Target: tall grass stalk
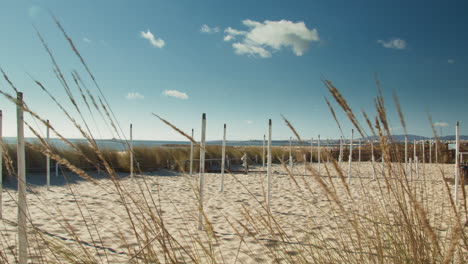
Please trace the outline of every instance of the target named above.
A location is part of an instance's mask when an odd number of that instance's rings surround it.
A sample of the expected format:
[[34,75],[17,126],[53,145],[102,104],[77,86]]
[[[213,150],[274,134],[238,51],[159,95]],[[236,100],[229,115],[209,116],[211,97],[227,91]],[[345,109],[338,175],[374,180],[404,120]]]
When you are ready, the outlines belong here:
[[[27,213],[29,248],[29,260],[34,263],[243,263],[251,262],[282,263],[466,263],[468,254],[466,185],[461,185],[461,204],[453,199],[453,177],[448,173],[444,164],[431,164],[433,171],[426,170],[418,179],[411,179],[404,167],[404,146],[393,142],[380,83],[376,81],[378,93],[375,103],[375,113],[363,115],[371,134],[378,137],[378,144],[368,135],[345,99],[331,81],[323,80],[324,85],[362,138],[373,143],[362,147],[362,160],[374,160],[374,153],[385,162],[385,172],[378,177],[369,177],[372,163],[362,162],[363,168],[352,170],[353,182],[345,181],[346,170],[338,156],[352,158],[352,148],[332,152],[329,148],[295,147],[291,154],[297,160],[310,159],[313,163],[305,163],[307,175],[295,174],[282,159],[289,149],[281,147],[271,147],[271,133],[268,140],[267,182],[263,171],[247,175],[228,171],[224,177],[230,188],[220,194],[218,174],[206,173],[205,195],[200,194],[203,186],[197,185],[202,175],[191,177],[184,173],[192,151],[188,148],[156,148],[135,146],[132,152],[137,165],[134,180],[127,180],[130,169],[129,153],[100,148],[95,141],[95,114],[99,115],[107,131],[128,144],[118,121],[97,80],[62,25],[54,19],[90,80],[81,79],[78,71],[72,70],[70,82],[42,36],[38,36],[52,62],[54,73],[68,99],[67,103],[58,100],[41,81],[33,79],[36,86],[47,95],[70,124],[87,140],[87,144],[76,144],[67,139],[49,123],[26,104],[20,103],[13,94],[1,89],[0,94],[23,110],[30,119],[49,128],[69,148],[59,149],[50,144],[29,121],[24,124],[38,139],[38,143],[26,144],[26,162],[44,171],[46,155],[60,165],[65,186],[52,186],[50,191],[30,184],[28,197],[32,202]],[[0,229],[0,259],[6,263],[18,263],[15,240],[11,239],[17,219],[9,213],[4,215]],[[194,138],[167,120],[155,114],[157,118],[193,143],[195,159],[220,159],[221,147],[200,145]],[[3,143],[6,176],[15,180],[16,151]],[[239,158],[245,153],[250,157],[264,154],[261,147],[226,147],[226,154],[231,158]],[[433,128],[439,159],[448,162],[454,158],[439,140]],[[152,172],[161,169],[178,170],[177,176],[151,176]],[[289,120],[280,116],[300,143],[303,139]],[[15,189],[6,189],[5,194],[10,204],[16,204]],[[327,104],[340,130],[341,126],[332,103],[327,100]],[[18,90],[2,68],[3,77],[14,92]],[[395,99],[402,125],[406,128],[399,102]],[[76,176],[82,180],[77,184],[71,183]],[[92,89],[85,86],[86,80],[93,83]],[[203,170],[204,161],[193,170]],[[106,172],[100,177],[96,172],[98,168]],[[90,118],[83,114],[85,109],[92,114]],[[326,157],[328,163],[318,163]],[[88,191],[97,190],[97,195]]]

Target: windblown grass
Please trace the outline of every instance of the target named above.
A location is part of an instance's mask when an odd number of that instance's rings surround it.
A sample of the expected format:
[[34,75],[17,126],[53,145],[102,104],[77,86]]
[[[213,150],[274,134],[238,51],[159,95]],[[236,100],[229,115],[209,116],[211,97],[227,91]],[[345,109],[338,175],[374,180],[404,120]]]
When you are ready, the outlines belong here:
[[[392,142],[385,106],[378,81],[379,94],[375,101],[375,119],[365,119],[373,134],[381,138],[375,153],[385,157],[385,166],[376,180],[355,171],[350,184],[345,179],[346,171],[337,160],[337,151],[324,150],[324,159],[330,159],[329,163],[323,163],[321,172],[309,163],[303,162],[308,175],[289,170],[286,164],[289,149],[278,147],[273,149],[272,157],[278,164],[274,170],[285,172],[276,175],[278,193],[272,199],[282,199],[296,209],[297,216],[291,222],[291,212],[278,211],[281,207],[268,207],[265,203],[265,184],[261,173],[250,176],[230,174],[231,184],[242,191],[213,194],[211,207],[200,207],[196,178],[188,178],[185,172],[173,179],[146,176],[143,172],[167,168],[182,171],[188,170],[183,162],[189,158],[189,148],[160,148],[134,147],[134,154],[140,176],[130,179],[123,177],[118,171],[128,171],[129,153],[98,148],[91,122],[104,122],[110,131],[125,141],[120,126],[95,77],[59,21],[54,19],[94,86],[87,87],[77,71],[72,71],[73,82],[68,81],[42,36],[38,35],[52,61],[55,72],[77,117],[66,109],[70,106],[56,100],[45,85],[38,80],[33,81],[66,116],[68,122],[79,131],[89,144],[74,144],[49,125],[51,129],[70,149],[57,149],[47,143],[31,125],[26,126],[39,138],[39,143],[27,145],[27,162],[30,167],[44,168],[46,154],[70,172],[64,171],[63,177],[77,175],[87,181],[77,185],[67,185],[56,190],[66,193],[75,210],[62,211],[59,204],[47,198],[45,189],[31,189],[29,195],[34,202],[29,209],[29,255],[33,263],[200,263],[266,262],[271,263],[466,263],[468,254],[466,186],[462,185],[462,203],[454,204],[450,177],[442,165],[434,175],[423,174],[417,181],[410,178],[402,160],[402,146]],[[0,230],[0,260],[5,263],[15,263],[17,259],[15,248],[15,220],[10,213],[3,220]],[[360,124],[345,99],[331,81],[325,79],[324,84],[361,136],[367,138],[366,131]],[[257,156],[261,161],[262,147],[228,147],[227,156],[238,159],[245,153],[252,159]],[[1,89],[0,93],[42,125],[48,124],[26,104],[21,105],[13,94]],[[5,147],[6,173],[15,178],[15,147]],[[310,147],[295,147],[294,154],[296,161],[310,160]],[[34,214],[40,211],[49,216],[58,233],[52,233]],[[220,158],[220,146],[207,146],[207,159]],[[100,168],[106,177],[106,181],[94,180],[92,169]],[[450,161],[450,153],[438,142],[441,160]],[[191,141],[196,141],[167,120],[157,117]],[[198,211],[204,215],[203,232],[196,229]],[[176,180],[179,193],[168,193],[163,190]],[[119,249],[111,248],[105,243],[110,237],[120,243]],[[300,142],[301,137],[288,119],[282,118]],[[223,247],[227,236],[234,240],[234,248]],[[18,90],[2,69],[4,78],[13,91]],[[369,146],[364,146],[362,160],[369,160]],[[224,199],[229,208],[220,208],[216,201]],[[15,190],[8,190],[4,194],[15,200]],[[108,221],[114,221],[110,229],[101,229]],[[96,188],[100,193],[87,193],[87,188]],[[332,104],[326,101],[338,124]],[[83,111],[88,110],[91,119],[84,118]],[[397,102],[403,126],[405,126],[401,109]],[[194,153],[196,158],[199,154],[199,146]],[[80,108],[83,103],[87,109]]]

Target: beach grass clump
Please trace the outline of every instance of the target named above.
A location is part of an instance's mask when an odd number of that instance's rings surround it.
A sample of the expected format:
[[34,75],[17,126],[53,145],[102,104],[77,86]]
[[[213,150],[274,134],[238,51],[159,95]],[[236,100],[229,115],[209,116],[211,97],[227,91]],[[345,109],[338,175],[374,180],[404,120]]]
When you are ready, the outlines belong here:
[[[134,146],[135,163],[140,167],[136,168],[140,172],[151,172],[163,169],[170,169],[182,172],[189,171],[190,146]],[[82,143],[76,143],[75,149],[50,146],[50,151],[66,159],[75,166],[86,170],[95,171],[99,169],[106,170],[95,150],[90,144]],[[232,164],[238,165],[242,163],[240,159],[246,153],[250,165],[262,165],[263,148],[259,146],[226,146],[226,154]],[[130,152],[104,147],[98,149],[109,164],[116,172],[130,172]],[[26,171],[31,172],[43,173],[46,169],[46,155],[39,150],[40,142],[27,144],[26,159]],[[304,154],[307,161],[317,162],[318,160],[317,146],[310,147],[304,146],[293,146],[292,156],[295,162],[304,162]],[[455,157],[454,150],[449,150],[448,143],[440,143],[438,151],[438,163],[445,164],[454,163]],[[272,150],[272,162],[276,164],[289,160],[289,146],[274,146]],[[206,159],[216,160],[211,163],[220,165],[221,159],[221,146],[209,145],[206,149]],[[330,147],[322,146],[321,151],[322,162],[327,157],[339,160],[339,146]],[[404,144],[400,142],[393,145],[396,155],[390,156],[392,162],[404,162]],[[367,142],[361,144],[361,161],[370,161],[372,157],[371,145]],[[383,151],[379,142],[374,142],[374,156],[376,161],[382,161]],[[6,153],[7,157],[16,157],[16,145],[5,144]],[[199,147],[195,147],[193,169],[198,172]],[[349,161],[349,145],[343,145],[343,161]],[[426,142],[425,151],[425,162],[430,162],[429,142]],[[417,144],[416,152],[421,162],[423,156],[421,144]],[[352,159],[357,162],[359,156],[357,147],[355,144]],[[413,142],[408,143],[408,154],[411,158],[413,154]],[[459,151],[468,152],[468,145],[462,143]],[[16,159],[12,158],[10,168],[16,168]],[[5,177],[8,163],[3,163],[4,178]],[[432,149],[432,162],[435,162],[435,149]],[[51,167],[55,166],[55,161],[51,160]],[[83,155],[88,158],[83,160]]]

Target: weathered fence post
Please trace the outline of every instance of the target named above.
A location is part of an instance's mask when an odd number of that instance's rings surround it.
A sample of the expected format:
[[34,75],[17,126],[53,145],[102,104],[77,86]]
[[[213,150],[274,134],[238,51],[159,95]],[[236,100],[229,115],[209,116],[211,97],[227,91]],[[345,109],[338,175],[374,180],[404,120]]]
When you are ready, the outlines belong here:
[[291,168],[289,168],[292,174],[293,168],[293,164],[292,149],[292,137],[290,137],[289,146],[289,167]]
[[318,135],[318,151],[317,149],[318,157],[318,173],[320,176],[320,172],[321,156],[321,148],[320,135]]
[[[194,145],[192,141],[189,143],[191,144],[190,147],[190,153],[189,174],[191,178],[193,175],[193,155]],[[194,129],[192,129],[192,131],[191,136],[193,140],[194,138]]]
[[244,154],[244,162],[243,160],[244,170],[245,174],[248,174],[248,157],[246,151]]
[[361,139],[359,139],[359,144],[358,142],[359,146],[358,155],[358,161],[360,165],[361,159]]
[[27,218],[26,186],[25,161],[25,152],[24,131],[23,102],[23,95],[20,91],[17,94],[17,149],[18,177],[18,252],[19,260],[18,258],[20,264],[27,264],[28,260]]
[[222,145],[222,153],[221,170],[221,184],[220,191],[223,192],[224,190],[224,179],[225,161],[225,157],[226,139],[226,124],[224,124],[223,140]]
[[375,164],[374,146],[372,139],[371,142],[371,160],[372,164],[373,180],[375,180],[376,179]]
[[352,159],[353,143],[354,129],[352,129],[350,145],[350,149],[348,165],[348,184],[350,183],[351,175],[351,165]]
[[408,174],[408,152],[407,154],[408,150],[408,137],[409,136],[405,135],[405,148],[404,152],[405,151],[404,155],[405,157],[405,173]]
[[312,167],[313,161],[313,137],[311,137],[311,147],[310,152],[311,156],[310,157],[310,164]]
[[307,157],[306,156],[308,155],[304,154],[303,153],[304,167],[304,177],[306,175],[307,169]]
[[265,168],[265,154],[266,150],[265,149],[265,137],[266,137],[264,133],[263,137],[263,141],[262,144],[263,142],[262,153],[262,170],[266,169]]
[[[50,156],[48,153],[46,156],[46,179],[47,189],[51,188],[50,187]],[[47,141],[46,141],[49,146],[50,142],[50,124],[48,119],[47,122],[46,135]],[[50,150],[50,145],[49,148]]]
[[340,138],[339,145],[340,143],[339,150],[339,162],[341,163],[343,160],[343,136],[340,136]]
[[132,124],[130,124],[130,175],[133,179],[134,175],[134,165],[133,147],[133,139]]
[[458,206],[458,187],[459,183],[460,165],[460,155],[459,150],[460,146],[459,133],[459,123],[457,120],[456,125],[456,147],[455,154],[456,152],[455,165],[455,205]]
[[2,127],[2,118],[3,118],[2,114],[2,110],[0,110],[0,219],[2,219],[2,204],[3,182],[3,173],[2,169],[3,163],[3,146]]
[[409,158],[409,163],[410,177],[411,182],[413,179],[413,162],[412,158]]
[[199,202],[200,206],[199,211],[199,221],[198,230],[203,230],[203,208],[204,186],[204,181],[205,159],[205,151],[206,123],[206,115],[207,114],[203,113],[202,118],[201,140],[200,155],[200,161],[199,182]]
[[432,147],[433,143],[432,139],[428,142],[430,142],[429,145],[429,163],[432,163]]
[[417,155],[415,158],[415,166],[417,179],[419,179],[419,160]]
[[271,202],[270,200],[271,198],[271,193],[270,195],[271,189],[271,176],[272,156],[271,141],[272,135],[272,123],[271,119],[269,119],[268,138],[268,147],[267,166],[267,197],[266,202],[267,200],[267,206],[269,210]]
[[422,143],[422,163],[423,175],[425,175],[425,140],[423,140]]

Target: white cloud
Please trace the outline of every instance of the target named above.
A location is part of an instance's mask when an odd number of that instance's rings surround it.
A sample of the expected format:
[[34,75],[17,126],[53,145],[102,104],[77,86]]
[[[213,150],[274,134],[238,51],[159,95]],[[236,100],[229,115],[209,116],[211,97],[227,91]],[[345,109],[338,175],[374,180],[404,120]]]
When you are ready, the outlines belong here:
[[454,64],[455,62],[455,60],[453,59],[448,59],[447,62],[449,64]]
[[207,34],[214,33],[218,33],[219,31],[219,27],[209,27],[209,26],[205,24],[200,28],[200,32],[205,33],[209,33]]
[[89,39],[85,37],[83,38],[83,42],[90,44],[92,41]]
[[407,43],[405,40],[397,38],[396,38],[386,41],[382,40],[378,40],[377,43],[381,44],[384,48],[398,49],[401,50],[405,49],[407,45]]
[[224,41],[228,42],[234,39],[235,38],[231,35],[228,35],[224,36],[223,40],[224,38]]
[[246,120],[246,123],[250,125],[251,124],[253,124],[253,121],[251,120]]
[[320,40],[316,29],[308,29],[304,22],[299,22],[295,23],[287,20],[273,21],[267,20],[263,22],[259,22],[247,19],[241,22],[249,28],[246,32],[228,27],[225,31],[224,41],[228,42],[240,38],[238,42],[233,43],[232,46],[236,54],[243,55],[259,56],[262,58],[267,58],[272,56],[272,52],[278,51],[284,48],[290,48],[296,56],[302,56],[312,42],[319,42]]
[[253,56],[257,55],[261,57],[262,58],[267,58],[271,57],[271,52],[267,51],[267,50],[260,46],[251,45],[243,43],[233,43],[233,45],[232,45],[234,49],[236,54],[241,55],[253,55]]
[[[258,22],[248,19],[247,19],[243,21],[243,24],[249,27],[257,27],[262,25],[262,23]],[[271,21],[264,21],[267,22],[273,22]],[[284,21],[286,20],[282,20],[279,22]]]
[[228,42],[234,39],[235,39],[236,36],[241,35],[245,35],[248,33],[245,31],[241,31],[234,29],[230,27],[229,27],[224,30],[224,31],[226,34],[224,38],[224,41]]
[[140,32],[140,36],[145,39],[149,40],[152,46],[159,48],[161,48],[165,45],[165,41],[163,39],[159,38],[155,38],[153,34],[151,33],[149,29],[146,32],[142,31]]
[[144,99],[144,96],[141,94],[137,92],[129,92],[126,96],[127,99],[129,100],[133,100]]
[[189,98],[189,95],[188,97],[187,93],[176,90],[165,90],[164,92],[163,90],[163,95],[171,97],[175,97],[176,98],[185,100]]
[[41,8],[37,6],[33,5],[28,8],[28,13],[29,17],[33,18],[37,16],[41,12]]
[[448,123],[444,122],[436,122],[435,124],[434,122],[434,127],[447,127],[450,125]]

